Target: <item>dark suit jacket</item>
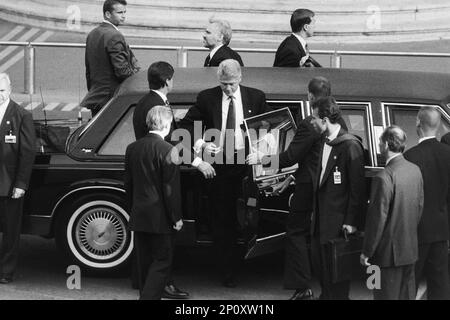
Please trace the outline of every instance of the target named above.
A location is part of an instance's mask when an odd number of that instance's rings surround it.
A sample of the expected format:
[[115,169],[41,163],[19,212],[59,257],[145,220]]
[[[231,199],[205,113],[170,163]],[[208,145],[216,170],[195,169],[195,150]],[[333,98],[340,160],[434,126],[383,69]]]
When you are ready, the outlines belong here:
[[244,66],[243,62],[239,54],[228,46],[227,45],[223,45],[223,46],[219,48],[212,58],[208,64],[208,59],[209,55],[205,58],[204,67],[217,67],[223,61],[227,59],[233,59],[238,61],[241,66]]
[[180,174],[178,165],[176,165],[178,159],[172,158],[177,156],[177,152],[172,152],[173,146],[164,140],[158,135],[150,132],[147,136],[131,144],[127,148],[125,158],[125,173],[124,180],[128,203],[131,207],[131,215],[129,223],[130,230],[158,234],[166,234],[174,232],[173,224],[182,218],[181,207]]
[[416,262],[418,257],[418,251],[417,228],[423,208],[423,183],[420,169],[400,155],[390,161],[383,171],[374,178],[372,182],[370,202],[367,216],[363,249],[363,254],[370,258],[370,262],[381,267],[393,267],[412,264]]
[[[31,113],[25,110],[12,100],[10,100],[0,126],[0,196],[5,197],[11,196],[12,191],[15,187],[27,190],[29,181],[35,156],[36,140],[34,125]],[[16,138],[16,143],[13,144],[5,143],[5,136],[9,134],[10,130]],[[8,120],[10,124],[7,125]]]
[[[314,234],[316,230],[316,224],[318,221],[319,225],[318,231],[321,243],[325,243],[329,240],[339,237],[343,224],[355,226],[358,220],[358,215],[364,215],[365,213],[367,199],[366,200],[363,148],[359,140],[354,136],[341,129],[336,139],[331,142],[332,148],[327,164],[323,178],[319,185],[323,149],[323,145],[319,156],[314,185],[315,192],[314,211],[312,222],[312,228],[311,232]],[[334,184],[334,173],[337,167],[341,175],[341,184]]]
[[[291,34],[280,44],[277,50],[273,66],[276,67],[300,67],[300,60],[307,55],[299,40],[292,34]],[[319,63],[310,56],[305,63],[303,67],[322,67]]]
[[[149,131],[146,124],[146,119],[148,111],[155,106],[160,105],[165,105],[165,101],[154,91],[150,90],[137,104],[133,116],[133,123],[136,140],[141,138],[147,135]],[[167,136],[170,138],[170,135]]]
[[450,132],[446,133],[443,137],[442,135],[441,142],[444,143],[448,145],[450,145]]
[[443,144],[434,139],[429,139],[422,142],[404,153],[405,158],[415,164],[420,168],[422,174],[424,186],[424,206],[421,220],[418,229],[419,244],[429,243],[449,240],[449,210],[448,203],[450,200],[450,147]]
[[89,33],[86,42],[85,59],[86,73],[86,77],[88,93],[81,102],[81,106],[91,108],[99,105],[103,106],[112,96],[115,90],[121,82],[138,71],[137,61],[133,53],[127,44],[123,35],[110,24],[103,22]]
[[[202,121],[202,127],[204,130],[213,129],[221,130],[222,124],[222,91],[219,85],[213,88],[207,89],[199,93],[195,105],[191,107],[185,117],[180,121],[179,126],[190,131],[192,137],[191,144],[203,137],[201,136],[196,136],[194,130],[194,121]],[[253,116],[270,111],[272,110],[266,103],[266,98],[264,92],[254,88],[247,87],[240,85],[244,119]],[[193,145],[191,145],[190,151]]]

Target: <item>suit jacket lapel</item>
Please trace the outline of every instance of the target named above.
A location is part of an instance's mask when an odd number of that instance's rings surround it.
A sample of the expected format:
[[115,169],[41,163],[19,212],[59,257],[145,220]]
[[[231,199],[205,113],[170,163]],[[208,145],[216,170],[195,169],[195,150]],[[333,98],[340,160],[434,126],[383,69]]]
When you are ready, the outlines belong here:
[[11,99],[6,109],[5,113],[3,117],[2,122],[0,125],[0,138],[4,139],[3,138],[3,137],[6,131],[9,131],[10,128],[6,126],[6,123],[10,118],[11,117],[14,110],[13,105],[14,103]]
[[243,86],[240,86],[241,96],[242,100],[243,114],[244,119],[249,117],[252,116],[250,103],[247,89]]
[[296,36],[292,35],[291,36],[295,41],[296,44],[298,49],[301,54],[301,56],[305,56],[306,54],[306,53],[302,45],[299,40],[298,40]]
[[[319,188],[321,187],[326,180],[330,173],[333,169],[337,160],[337,150],[336,146],[332,146],[331,152],[330,153],[322,180],[320,183]],[[341,136],[346,132],[341,128],[336,138],[340,137]],[[341,171],[341,168],[338,168],[339,171]],[[321,161],[320,160],[319,165],[321,165]]]
[[214,94],[213,108],[212,113],[213,119],[213,123],[214,127],[220,130],[221,130],[222,126],[222,93],[223,95],[221,88],[219,87],[221,86],[217,87],[217,94]]
[[314,190],[318,190],[319,188],[320,178],[321,170],[321,166],[323,154],[324,143],[324,139],[325,138],[321,137],[321,146],[319,154],[317,170],[316,169],[316,174],[313,184],[314,182],[314,187],[313,185]]

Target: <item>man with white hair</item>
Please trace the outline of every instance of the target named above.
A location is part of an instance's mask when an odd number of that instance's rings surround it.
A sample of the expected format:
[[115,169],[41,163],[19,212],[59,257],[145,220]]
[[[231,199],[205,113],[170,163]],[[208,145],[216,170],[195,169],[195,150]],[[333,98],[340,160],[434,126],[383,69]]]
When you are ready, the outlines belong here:
[[6,284],[13,281],[13,277],[18,261],[23,204],[23,198],[28,186],[35,155],[35,142],[36,140],[32,116],[29,112],[20,107],[17,103],[10,99],[11,89],[11,83],[8,75],[4,73],[0,73],[0,225],[3,231],[2,249],[0,255],[0,284]]
[[228,59],[221,62],[218,68],[217,75],[220,85],[203,91],[198,94],[196,104],[190,108],[187,114],[180,122],[180,126],[189,129],[192,133],[195,120],[201,122],[201,128],[205,128],[206,132],[205,137],[212,132],[217,132],[213,141],[207,142],[202,138],[194,136],[194,150],[204,156],[204,160],[209,157],[215,169],[216,176],[207,182],[211,184],[209,189],[213,207],[211,211],[212,230],[218,256],[219,269],[222,273],[222,284],[227,287],[235,287],[234,273],[239,259],[235,246],[237,238],[237,228],[236,201],[242,192],[242,179],[247,173],[248,168],[245,163],[245,156],[248,152],[242,131],[240,127],[244,119],[253,116],[270,111],[266,103],[265,95],[262,91],[240,85],[242,78],[240,65],[237,60]]
[[170,132],[173,118],[171,109],[166,106],[154,106],[147,114],[146,120],[149,131],[147,135],[127,147],[125,158],[125,174],[124,179],[127,198],[131,211],[129,227],[134,233],[134,238],[137,256],[138,273],[140,289],[140,300],[160,300],[163,295],[170,273],[173,258],[174,242],[174,232],[181,230],[182,225],[180,177],[178,153],[171,144],[163,140]]
[[211,18],[208,25],[205,30],[203,37],[203,45],[211,51],[206,58],[204,63],[204,67],[217,67],[223,61],[227,59],[233,59],[239,62],[240,66],[245,66],[244,65],[240,56],[237,52],[230,48],[229,45],[232,35],[232,30],[230,25],[228,21]]

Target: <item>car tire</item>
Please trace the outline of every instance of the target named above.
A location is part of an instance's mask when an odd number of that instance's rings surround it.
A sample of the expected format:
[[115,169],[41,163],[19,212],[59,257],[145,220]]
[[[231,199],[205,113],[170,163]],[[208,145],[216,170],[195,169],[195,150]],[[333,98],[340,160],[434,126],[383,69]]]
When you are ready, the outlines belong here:
[[57,244],[69,260],[84,270],[98,274],[107,274],[121,270],[128,265],[133,249],[133,234],[127,228],[129,216],[125,209],[125,201],[118,196],[98,193],[82,196],[63,207],[56,219],[55,234]]

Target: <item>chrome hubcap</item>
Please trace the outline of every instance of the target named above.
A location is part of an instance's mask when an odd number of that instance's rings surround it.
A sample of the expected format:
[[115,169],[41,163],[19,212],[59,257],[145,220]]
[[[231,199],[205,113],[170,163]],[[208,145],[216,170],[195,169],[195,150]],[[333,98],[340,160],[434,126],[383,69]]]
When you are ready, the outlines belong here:
[[110,208],[103,207],[101,208],[93,208],[84,213],[77,223],[75,232],[76,242],[84,254],[92,258],[100,260],[105,260],[113,258],[122,252],[127,242],[127,238],[126,225],[120,217],[119,213]]

